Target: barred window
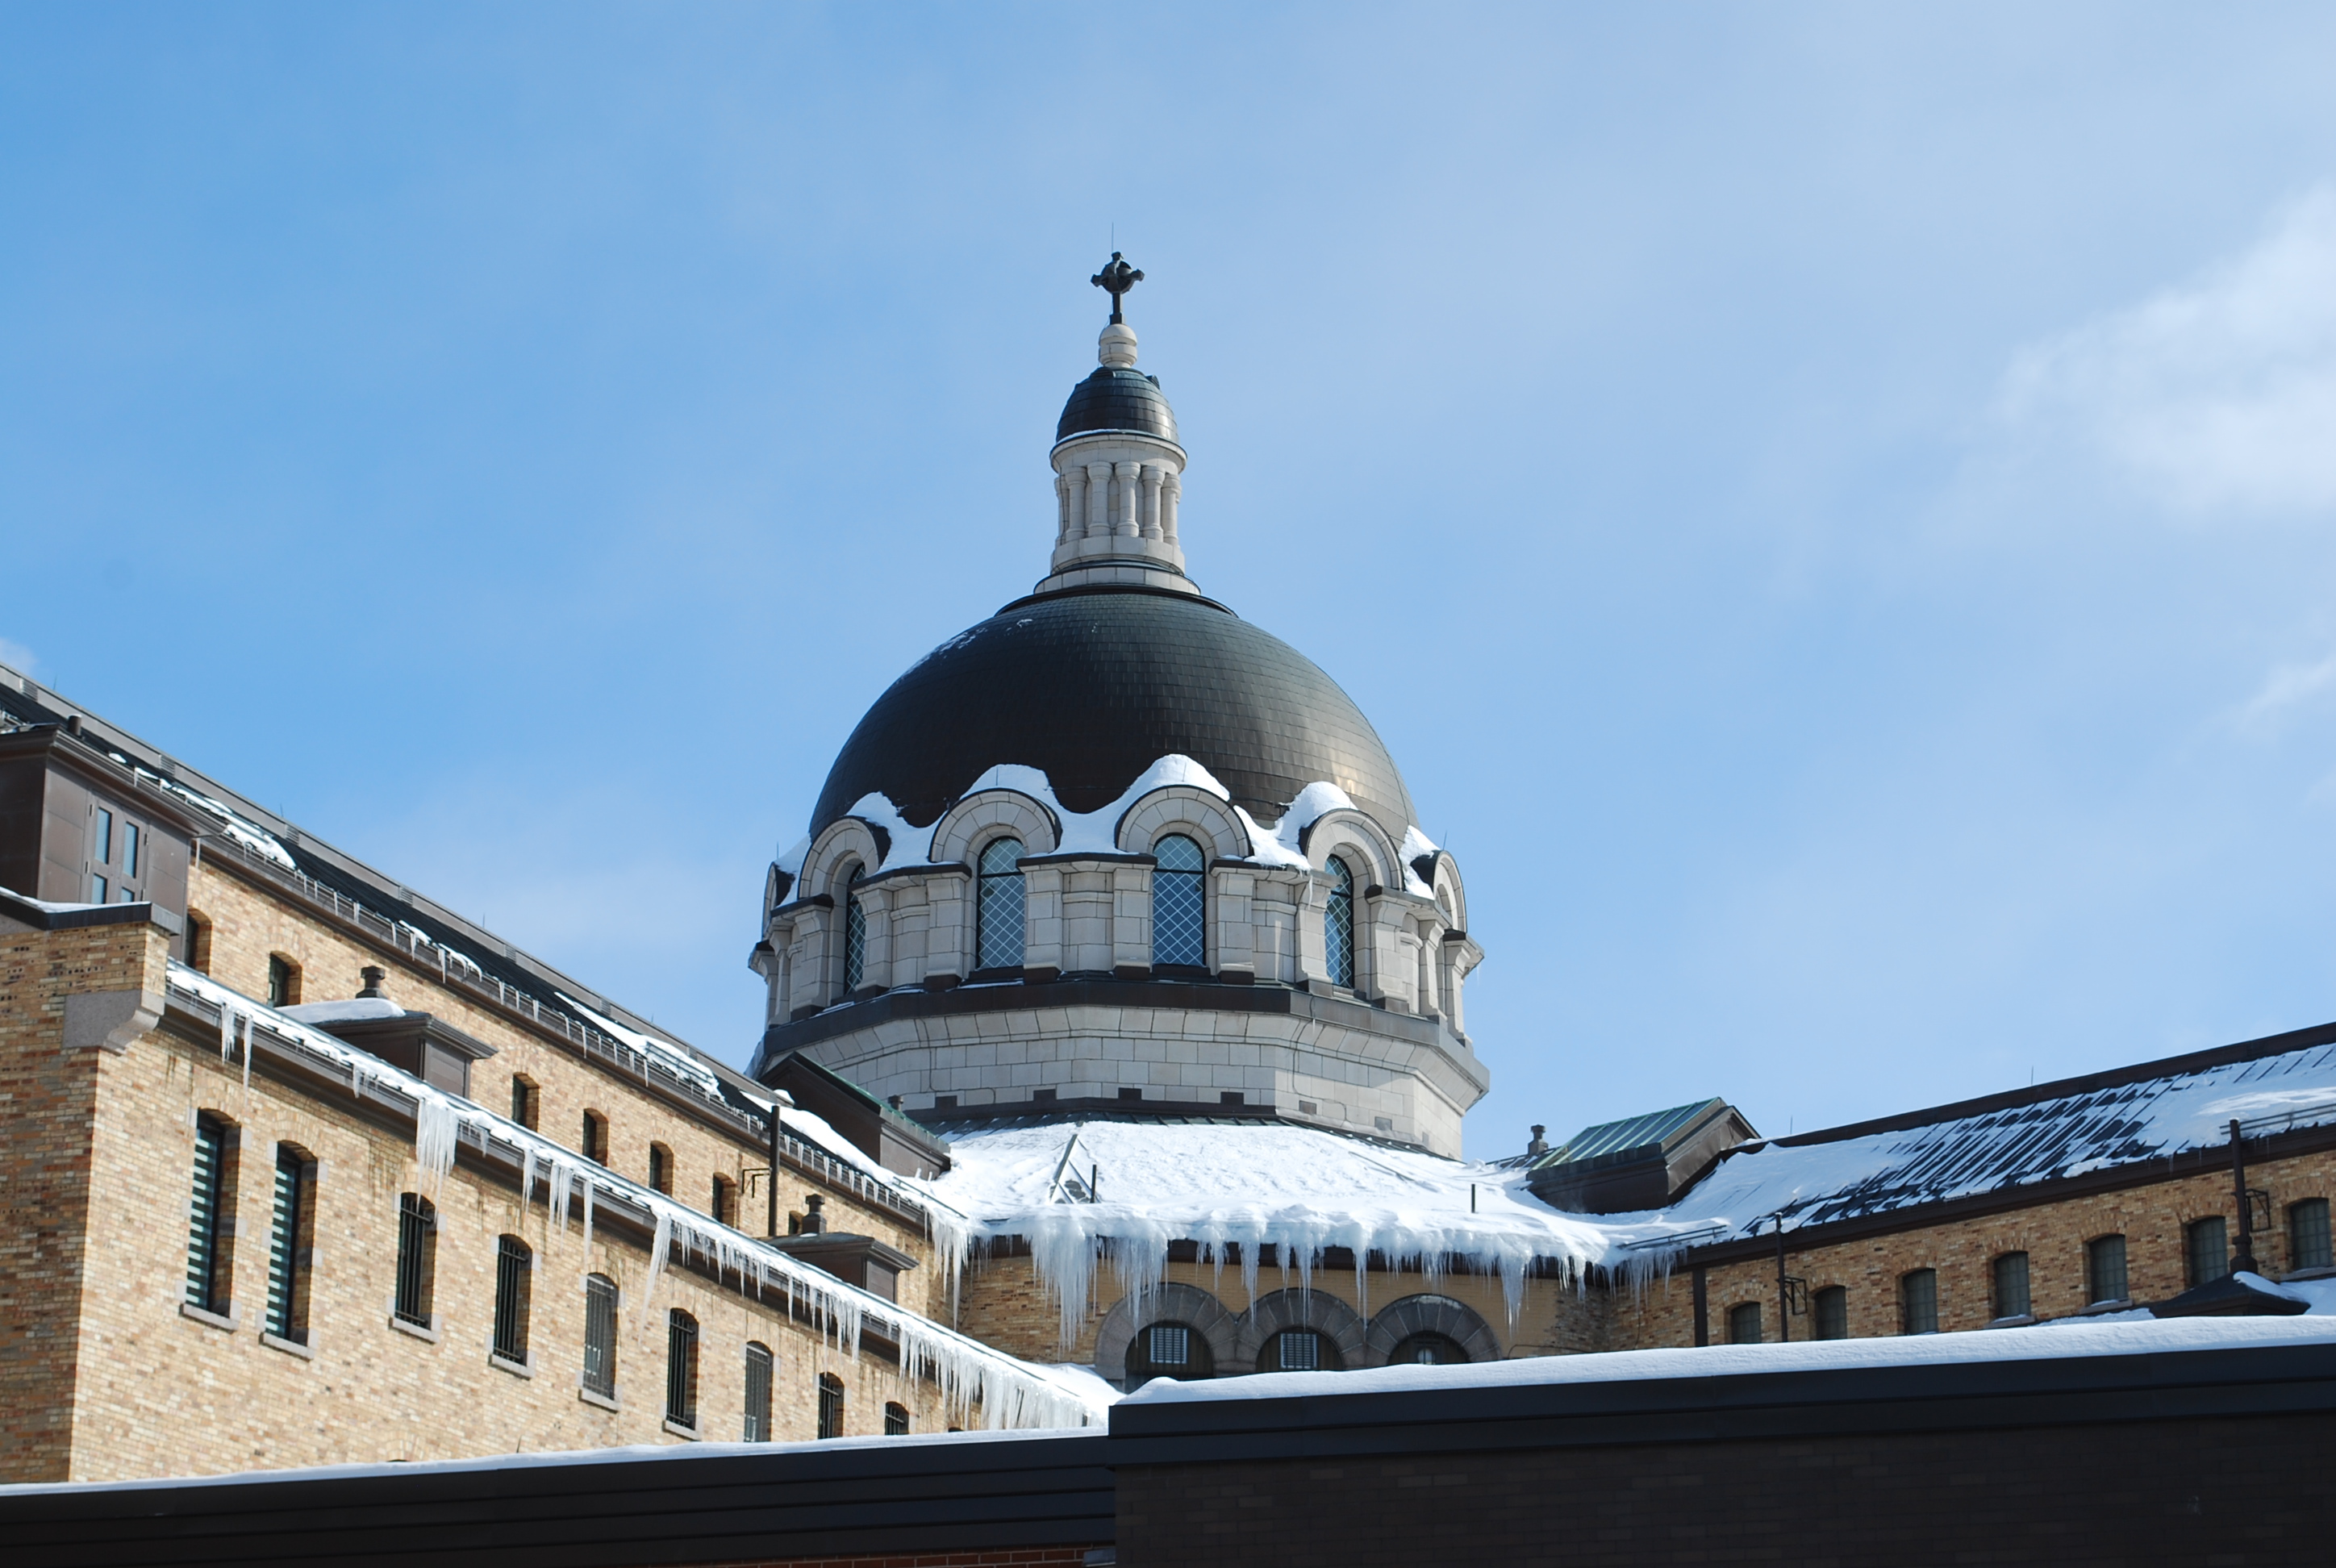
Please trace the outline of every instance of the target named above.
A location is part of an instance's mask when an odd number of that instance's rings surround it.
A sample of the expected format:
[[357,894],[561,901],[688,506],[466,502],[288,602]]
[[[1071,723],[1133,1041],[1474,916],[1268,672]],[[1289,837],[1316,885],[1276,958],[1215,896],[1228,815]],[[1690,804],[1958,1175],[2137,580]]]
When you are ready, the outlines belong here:
[[586,1279],[586,1318],[582,1381],[585,1388],[601,1398],[612,1399],[616,1397],[618,1292],[611,1280],[596,1272]]
[[2329,1201],[2321,1197],[2297,1201],[2288,1207],[2289,1267],[2292,1270],[2327,1268],[2331,1266],[2331,1241]]
[[305,1346],[308,1341],[310,1266],[313,1251],[313,1164],[305,1153],[290,1144],[277,1145],[270,1232],[269,1264],[266,1313],[266,1330],[278,1339]]
[[497,1275],[492,1352],[502,1359],[522,1366],[528,1363],[533,1263],[532,1250],[516,1235],[505,1234],[498,1240]]
[[2226,1224],[2223,1216],[2214,1215],[2187,1222],[2184,1233],[2186,1283],[2195,1288],[2224,1277],[2231,1271]]
[[1022,968],[1025,957],[1025,883],[1018,863],[1025,851],[1021,841],[1008,837],[991,841],[979,854],[977,898],[977,969],[990,970]]
[[1320,1335],[1312,1329],[1290,1329],[1277,1335],[1272,1349],[1276,1369],[1287,1371],[1309,1371],[1324,1369],[1323,1342]]
[[2126,1239],[2121,1233],[2095,1238],[2087,1243],[2087,1298],[2088,1306],[2128,1300]]
[[1761,1343],[1763,1335],[1761,1305],[1757,1302],[1738,1303],[1729,1310],[1728,1320],[1728,1342],[1732,1345]]
[[1183,1366],[1189,1361],[1190,1329],[1183,1325],[1157,1325],[1148,1330],[1147,1358],[1157,1366]]
[[1154,964],[1196,967],[1205,966],[1205,880],[1202,853],[1195,841],[1182,835],[1171,835],[1161,840],[1153,851],[1155,861],[1152,901]]
[[189,1305],[219,1315],[229,1315],[231,1307],[232,1236],[229,1222],[235,1210],[233,1140],[229,1124],[207,1114],[199,1115],[196,1125],[185,1298]]
[[1820,1339],[1845,1339],[1849,1338],[1845,1287],[1832,1286],[1821,1289],[1815,1293],[1812,1301],[1815,1338]]
[[844,1388],[841,1379],[832,1374],[822,1374],[818,1388],[818,1438],[827,1439],[844,1437]]
[[864,907],[857,895],[857,886],[864,875],[861,868],[854,867],[850,876],[844,898],[843,944],[843,991],[847,997],[864,984],[866,944],[866,918]]
[[434,1205],[415,1193],[400,1194],[394,1316],[401,1320],[428,1329],[432,1325],[436,1229]]
[[1992,1316],[1998,1320],[2028,1316],[2031,1314],[2029,1254],[2022,1251],[1999,1255],[1991,1264],[1991,1294]]
[[1902,1332],[1910,1336],[1939,1332],[1936,1271],[1931,1268],[1908,1271],[1900,1280]]
[[1213,1355],[1205,1339],[1186,1323],[1162,1322],[1147,1326],[1134,1336],[1126,1349],[1124,1387],[1131,1391],[1155,1378],[1163,1376],[1182,1380],[1205,1379],[1213,1376]]
[[746,1345],[745,1361],[745,1416],[743,1441],[762,1443],[773,1441],[772,1418],[774,1387],[774,1359],[769,1348],[756,1341]]
[[910,1413],[904,1405],[895,1402],[885,1405],[885,1436],[909,1435],[910,1428]]
[[698,1346],[699,1335],[696,1319],[676,1308],[668,1313],[667,1375],[666,1398],[666,1419],[677,1425],[694,1429],[697,1424]]
[[1351,989],[1355,984],[1353,877],[1344,860],[1334,856],[1329,860],[1325,868],[1332,880],[1325,908],[1325,960],[1328,978],[1332,983]]

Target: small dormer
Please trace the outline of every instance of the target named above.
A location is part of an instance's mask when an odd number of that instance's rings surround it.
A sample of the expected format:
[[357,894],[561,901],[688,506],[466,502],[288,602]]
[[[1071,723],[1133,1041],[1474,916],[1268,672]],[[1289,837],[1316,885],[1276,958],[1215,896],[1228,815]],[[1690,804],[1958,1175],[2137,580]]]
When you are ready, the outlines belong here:
[[369,966],[363,970],[365,988],[355,998],[285,1008],[284,1014],[341,1039],[419,1077],[434,1087],[471,1099],[470,1077],[472,1063],[496,1054],[496,1048],[458,1029],[433,1015],[405,1010],[382,994],[383,969]]
[[1613,1213],[1667,1206],[1707,1175],[1729,1149],[1758,1135],[1743,1115],[1722,1099],[1715,1098],[1584,1128],[1562,1145],[1540,1155],[1528,1167],[1527,1184],[1536,1196],[1553,1207],[1571,1213]]

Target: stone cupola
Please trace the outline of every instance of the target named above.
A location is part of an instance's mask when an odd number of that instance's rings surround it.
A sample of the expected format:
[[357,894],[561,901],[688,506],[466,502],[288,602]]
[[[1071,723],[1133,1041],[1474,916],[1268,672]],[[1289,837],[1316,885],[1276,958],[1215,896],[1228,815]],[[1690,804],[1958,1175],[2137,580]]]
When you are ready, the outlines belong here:
[[1056,475],[1056,532],[1050,575],[1035,587],[1037,593],[1096,585],[1122,585],[1197,594],[1185,574],[1177,526],[1184,451],[1178,441],[1174,417],[1156,378],[1136,370],[1138,337],[1124,318],[1122,297],[1143,275],[1114,252],[1111,263],[1090,281],[1111,291],[1114,309],[1098,342],[1099,368],[1075,387],[1059,420],[1051,458]]

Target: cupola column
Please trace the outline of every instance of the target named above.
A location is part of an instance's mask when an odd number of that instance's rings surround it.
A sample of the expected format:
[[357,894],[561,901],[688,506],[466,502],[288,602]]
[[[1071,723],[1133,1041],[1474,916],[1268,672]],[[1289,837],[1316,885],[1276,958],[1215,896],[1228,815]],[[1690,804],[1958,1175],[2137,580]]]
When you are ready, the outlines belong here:
[[1110,535],[1110,488],[1113,465],[1108,463],[1095,463],[1085,465],[1088,500],[1088,505],[1085,535],[1089,538],[1105,538]]
[[1164,543],[1173,548],[1179,547],[1178,522],[1178,505],[1181,496],[1181,478],[1176,472],[1163,471],[1160,499],[1161,536]]
[[1144,465],[1137,462],[1121,462],[1114,464],[1118,502],[1117,512],[1113,531],[1115,537],[1133,538],[1142,534],[1140,477]]
[[1164,538],[1161,504],[1165,470],[1158,464],[1145,464],[1143,471],[1142,536],[1147,540],[1159,541]]

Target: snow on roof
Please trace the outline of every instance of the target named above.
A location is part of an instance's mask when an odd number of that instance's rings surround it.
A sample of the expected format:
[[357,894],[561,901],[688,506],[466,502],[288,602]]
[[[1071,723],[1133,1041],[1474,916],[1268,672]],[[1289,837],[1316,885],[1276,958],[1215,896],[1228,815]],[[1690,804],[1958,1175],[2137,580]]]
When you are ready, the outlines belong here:
[[2017,1329],[1811,1342],[1642,1349],[1440,1366],[1398,1365],[1357,1371],[1276,1373],[1191,1383],[1158,1378],[1122,1401],[1135,1406],[1416,1391],[1707,1378],[1841,1369],[2059,1359],[2235,1349],[2336,1344],[2336,1317],[2312,1315],[2282,1318],[2202,1318],[2083,1323],[2053,1329]]
[[[1369,1254],[1417,1265],[1433,1277],[1454,1263],[1500,1274],[1512,1315],[1521,1307],[1525,1276],[1538,1264],[1571,1275],[1618,1254],[1611,1228],[1552,1210],[1525,1190],[1523,1174],[1287,1124],[1209,1124],[1086,1120],[969,1129],[951,1135],[949,1173],[917,1184],[970,1219],[978,1234],[1027,1238],[1041,1279],[1061,1305],[1066,1343],[1085,1318],[1097,1255],[1108,1259],[1124,1287],[1140,1297],[1160,1282],[1171,1241],[1193,1241],[1221,1270],[1236,1245],[1243,1288],[1255,1299],[1263,1251],[1272,1250],[1279,1271],[1308,1286],[1327,1248],[1352,1250],[1361,1291]],[[1098,1201],[1082,1201],[1091,1175]]]
[[2065,1095],[1904,1128],[1826,1141],[1779,1143],[1731,1157],[1673,1207],[1646,1219],[1711,1231],[1702,1241],[1772,1232],[1779,1219],[1787,1230],[1881,1213],[1919,1204],[2017,1187],[2226,1144],[2232,1119],[2247,1124],[2248,1134],[2336,1123],[2336,1046],[2322,1045]]
[[558,1003],[608,1036],[657,1061],[700,1086],[708,1095],[720,1096],[720,1077],[688,1048],[626,1026],[589,1007],[563,992],[553,991]]
[[[901,1367],[930,1371],[951,1410],[967,1411],[978,1404],[991,1427],[1065,1427],[1095,1424],[1102,1410],[1085,1382],[1065,1377],[1051,1366],[1025,1362],[806,1264],[558,1144],[538,1133],[457,1096],[289,1014],[258,1002],[173,959],[168,968],[170,986],[211,1003],[219,1012],[221,1058],[229,1060],[240,1044],[243,1076],[248,1085],[253,1027],[259,1023],[346,1071],[352,1093],[361,1097],[368,1085],[391,1088],[415,1105],[415,1160],[433,1187],[452,1169],[463,1131],[519,1151],[521,1189],[531,1200],[540,1179],[547,1191],[546,1236],[569,1234],[571,1192],[580,1194],[585,1243],[589,1244],[596,1193],[627,1201],[655,1217],[656,1230],[639,1300],[644,1326],[658,1280],[675,1251],[710,1263],[721,1278],[735,1273],[743,1289],[784,1292],[791,1316],[798,1300],[845,1355],[856,1356],[862,1323],[872,1321],[889,1331],[900,1347]],[[932,1211],[935,1247],[952,1272],[964,1252],[964,1230],[955,1214]]]
[[305,1023],[320,1024],[404,1017],[405,1009],[385,998],[361,997],[355,998],[294,1005],[278,1009],[287,1017]]
[[[1060,826],[1057,853],[1117,852],[1117,827],[1128,810],[1144,796],[1158,789],[1177,786],[1195,788],[1226,802],[1250,838],[1254,863],[1302,868],[1310,864],[1298,843],[1304,830],[1328,811],[1357,809],[1343,790],[1327,781],[1309,784],[1290,802],[1270,830],[1262,826],[1243,808],[1232,804],[1230,792],[1202,764],[1180,753],[1157,758],[1114,803],[1091,813],[1074,813],[1062,806],[1042,770],[1021,765],[995,765],[977,778],[964,794],[1000,788],[1026,794],[1042,803]],[[908,823],[887,795],[871,792],[857,800],[846,813],[881,830],[884,842],[879,872],[929,863],[936,823],[920,829]],[[1436,846],[1415,827],[1407,828],[1401,852],[1406,891],[1426,898],[1434,894],[1411,868],[1410,861],[1436,852]],[[799,873],[811,842],[807,837],[779,856],[777,864],[790,878]]]

